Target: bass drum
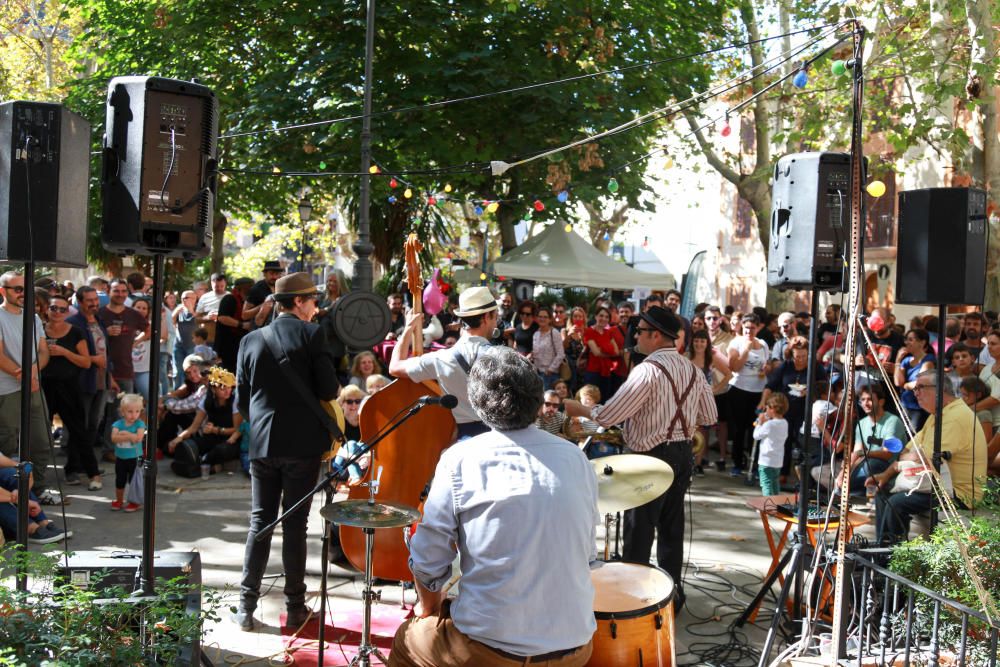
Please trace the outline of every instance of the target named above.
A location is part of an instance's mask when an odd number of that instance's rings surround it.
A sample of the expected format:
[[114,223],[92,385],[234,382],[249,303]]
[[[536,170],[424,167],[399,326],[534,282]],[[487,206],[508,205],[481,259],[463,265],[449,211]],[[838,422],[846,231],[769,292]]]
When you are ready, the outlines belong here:
[[661,569],[648,565],[618,562],[606,562],[590,572],[595,591],[594,609],[598,627],[593,638],[593,652],[587,667],[671,667],[675,665],[673,596],[675,587],[671,577]]

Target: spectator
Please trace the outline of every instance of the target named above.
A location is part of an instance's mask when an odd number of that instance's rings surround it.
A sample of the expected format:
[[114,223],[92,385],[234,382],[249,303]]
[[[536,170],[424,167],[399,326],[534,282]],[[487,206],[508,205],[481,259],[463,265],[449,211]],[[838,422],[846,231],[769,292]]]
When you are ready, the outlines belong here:
[[[989,386],[977,376],[971,376],[963,379],[959,384],[957,393],[960,397],[970,408],[974,408],[981,401],[990,396]],[[983,428],[984,434],[988,441],[992,439],[994,432],[992,412],[987,409],[980,409],[976,411],[976,416]]]
[[564,352],[571,371],[570,387],[577,387],[580,383],[580,377],[585,369],[587,361],[583,339],[586,328],[586,311],[581,307],[577,306],[571,310],[569,322],[562,332]]
[[[969,407],[952,395],[952,383],[944,382],[942,388],[941,450],[951,453],[948,461],[953,485],[956,505],[961,509],[972,509],[983,497],[981,481],[986,475],[987,444],[982,429]],[[904,453],[883,472],[872,476],[866,483],[877,484],[880,489],[876,496],[876,540],[881,544],[894,544],[907,538],[911,519],[914,514],[928,510],[937,505],[935,494],[920,492],[892,492],[889,482],[899,471],[901,461],[921,461],[915,450],[920,448],[924,462],[931,464],[934,446],[935,415],[931,415],[922,428],[908,444]],[[935,409],[937,394],[935,371],[924,371],[919,374],[914,389],[923,410],[931,414]]]
[[[177,306],[177,296],[175,292],[165,292],[163,299],[163,309],[161,315],[161,320],[166,333],[166,338],[159,351],[159,395],[164,395],[168,393],[172,385],[170,380],[171,364],[175,344],[177,337],[177,330],[172,315]],[[179,375],[179,367],[172,371]]]
[[552,326],[561,332],[567,324],[567,307],[565,303],[561,301],[556,301],[552,306]]
[[87,281],[88,286],[94,289],[98,295],[99,301],[99,307],[107,306],[110,301],[109,292],[109,281],[103,277],[95,275],[88,278]]
[[218,363],[218,357],[213,348],[208,343],[208,331],[203,327],[198,327],[192,334],[192,341],[194,345],[194,354],[201,357],[213,365]]
[[[727,448],[729,437],[730,405],[729,397],[730,385],[727,384],[724,388],[714,389],[713,393],[718,415],[716,430],[719,447],[719,457],[715,464],[718,471],[723,472],[726,467]],[[713,348],[719,353],[726,357],[728,366],[728,347],[735,337],[723,329],[724,318],[722,312],[718,306],[707,306],[703,312],[703,318],[707,327]]]
[[917,376],[923,371],[933,369],[936,359],[930,348],[928,335],[926,331],[921,329],[910,329],[904,339],[905,345],[898,353],[894,380],[897,387],[901,390],[900,403],[907,412],[912,429],[917,432],[923,425],[928,415],[927,411],[922,408],[913,391],[916,384]]
[[704,318],[702,314],[695,314],[691,319],[692,334],[693,333],[700,330],[707,332],[707,326],[705,322]]
[[219,358],[221,366],[232,372],[236,370],[236,359],[240,341],[247,332],[242,316],[245,301],[253,282],[248,278],[240,278],[235,281],[232,291],[223,295],[219,302],[216,314],[216,327],[214,348]]
[[137,468],[137,463],[142,453],[142,443],[144,439],[146,426],[142,418],[144,404],[141,396],[133,393],[127,393],[120,400],[119,406],[121,418],[113,423],[111,429],[111,441],[115,446],[115,499],[109,508],[113,511],[135,512],[141,506],[133,502],[124,503],[124,492]]
[[[987,320],[980,312],[970,312],[965,315],[963,322],[963,332],[961,341],[972,351],[974,356],[982,363],[987,364],[991,362],[985,349],[983,338],[986,332]],[[950,360],[946,352],[946,367]]]
[[534,333],[539,330],[539,325],[535,320],[537,312],[537,305],[532,301],[528,300],[522,302],[518,309],[519,319],[518,323],[513,326],[513,331],[511,335],[513,346],[520,355],[530,358],[533,347]]
[[994,431],[1000,431],[1000,331],[994,329],[987,334],[985,347],[990,357],[990,363],[983,367],[979,376],[989,388],[989,395],[976,403],[973,409],[977,412],[981,410],[991,410]]
[[831,304],[824,310],[824,322],[819,325],[818,334],[818,340],[821,342],[827,338],[837,333],[841,319],[841,306],[838,304]]
[[212,273],[210,280],[212,290],[207,292],[200,297],[196,305],[196,314],[201,315],[203,322],[208,321],[214,322],[223,298],[227,293],[226,289],[227,285],[227,277],[222,273]]
[[191,424],[167,443],[168,451],[175,453],[178,445],[186,440],[191,439],[196,447],[199,464],[211,466],[211,472],[218,472],[224,463],[239,457],[241,435],[239,428],[242,421],[233,395],[236,383],[235,374],[221,367],[215,366],[207,370],[208,388],[198,406]]
[[864,492],[866,479],[882,472],[896,459],[896,455],[885,448],[885,439],[895,438],[904,443],[909,440],[902,421],[895,415],[885,410],[886,394],[883,384],[870,384],[861,388],[859,394],[859,403],[866,416],[860,420],[855,428],[854,447],[850,459],[851,478],[850,491],[853,496]]
[[793,312],[785,311],[777,317],[778,333],[775,343],[771,350],[771,360],[777,363],[772,363],[772,368],[777,365],[783,362],[787,357],[785,353],[786,347],[791,339],[797,335],[795,328],[795,317]]
[[[142,396],[145,402],[149,404],[149,382],[151,359],[151,338],[143,337],[134,344],[132,350],[132,358],[135,388],[135,392]],[[150,301],[146,296],[133,298],[133,309],[140,315],[148,320],[150,315]]]
[[[953,350],[949,350],[951,358],[951,367],[946,373],[947,378],[951,380],[957,394],[960,383],[967,377],[974,377],[978,378],[981,368],[977,362],[971,350],[963,343],[956,343]],[[936,351],[936,347],[932,348]]]
[[146,276],[140,272],[132,272],[126,276],[125,281],[128,291],[128,295],[125,301],[126,306],[131,307],[135,299],[147,296],[146,289]]
[[264,326],[271,318],[274,308],[274,302],[272,298],[276,281],[285,273],[279,261],[273,260],[267,260],[263,268],[263,279],[254,284],[247,295],[243,310],[242,319],[252,322],[254,327]]
[[562,400],[556,392],[552,390],[546,390],[544,393],[544,402],[535,423],[537,427],[545,431],[563,437],[563,429],[566,419],[565,414],[559,410],[562,408]]
[[[16,469],[17,461],[0,454],[0,528],[7,539],[12,540],[16,538],[18,517],[17,509],[18,491],[18,479]],[[72,536],[72,531],[63,531],[52,521],[48,519],[42,509],[38,497],[29,490],[29,518],[27,528],[28,542],[32,544],[47,544],[63,540]],[[25,465],[29,473],[29,489],[32,483],[30,474],[32,467],[30,463]]]
[[373,395],[388,385],[391,381],[386,376],[379,374],[375,374],[367,377],[365,384],[365,390],[368,395]]
[[769,395],[765,401],[765,411],[757,419],[752,437],[759,442],[758,457],[758,469],[761,492],[763,496],[774,496],[780,493],[779,476],[784,465],[785,443],[788,439],[789,423],[783,418],[788,406],[788,401],[784,394],[776,392]]
[[167,445],[180,431],[190,426],[193,421],[197,408],[202,402],[207,392],[207,376],[204,372],[210,364],[198,355],[191,354],[182,361],[182,384],[179,388],[160,398],[159,413],[159,423],[157,441],[160,451],[169,454],[174,453]]
[[[696,367],[702,371],[706,380],[712,388],[714,393],[728,387],[732,376],[728,363],[728,359],[711,346],[711,342],[707,330],[703,329],[695,329],[690,340],[690,345],[686,355]],[[703,476],[704,472],[701,461],[704,454],[704,448],[702,448],[695,457],[694,473]],[[706,430],[713,428],[713,426],[708,426]]]
[[174,389],[179,388],[184,383],[183,368],[183,361],[188,355],[193,354],[194,346],[192,338],[194,330],[198,327],[194,311],[196,300],[194,290],[185,290],[181,296],[181,303],[174,309],[172,316],[177,332],[172,352],[175,370]]
[[64,441],[67,458],[65,467],[66,483],[70,485],[80,484],[79,473],[84,472],[90,480],[89,490],[96,491],[102,488],[101,476],[94,453],[92,440],[88,440],[87,419],[84,408],[90,406],[86,394],[81,391],[80,379],[83,371],[90,368],[92,359],[84,332],[66,320],[70,302],[60,294],[51,299],[49,321],[45,328],[50,360],[41,373],[41,382],[50,416],[59,414],[67,437]]
[[533,336],[531,361],[543,381],[543,389],[548,391],[559,377],[559,370],[565,357],[561,335],[551,324],[551,312],[547,306],[541,306],[537,309],[536,322],[538,327]]
[[[21,411],[22,335],[25,283],[22,275],[12,270],[0,275],[0,289],[3,293],[4,301],[0,311],[0,398],[0,453],[12,458],[18,455]],[[39,371],[48,364],[49,356],[47,341],[44,336],[44,326],[40,318],[35,316],[34,335],[36,344],[30,346],[32,360],[30,387],[30,430],[29,455],[34,467],[34,481],[35,491],[42,505],[58,504],[60,500],[47,491],[47,481],[46,470],[52,462],[52,446],[50,440],[50,426],[45,416],[46,412],[39,382]]]
[[567,381],[561,379],[556,381],[553,385],[553,389],[559,396],[561,401],[564,400],[570,396],[569,386]]
[[619,362],[624,345],[624,340],[619,330],[615,327],[610,326],[610,310],[605,307],[600,307],[595,314],[595,323],[584,331],[583,339],[586,346],[587,354],[586,369],[584,373],[584,382],[599,387],[602,396],[610,397],[613,392],[611,376],[615,366]]
[[396,340],[405,327],[406,322],[402,294],[398,293],[392,293],[387,298],[387,305],[389,309],[391,318],[390,327],[389,331],[386,336],[386,340]]
[[344,413],[345,423],[344,436],[346,440],[361,441],[361,434],[359,421],[360,415],[360,409],[363,402],[368,396],[364,390],[353,384],[349,384],[341,388],[337,399]]
[[[690,341],[692,332],[691,327],[691,322],[685,317],[680,314],[682,300],[682,296],[681,292],[675,289],[669,289],[665,294],[663,303],[664,307],[672,312],[681,320],[682,326],[682,334],[676,342],[678,352],[683,353],[686,348],[686,341]],[[647,304],[647,311],[650,306]]]
[[349,383],[364,392],[366,386],[367,378],[371,376],[380,374],[382,369],[377,360],[376,356],[371,351],[363,351],[355,357],[350,370],[351,377]]
[[741,476],[746,463],[744,453],[747,438],[751,435],[752,424],[755,420],[755,411],[758,407],[762,410],[761,398],[766,384],[766,367],[770,352],[766,344],[756,338],[756,332],[759,325],[759,318],[753,312],[740,316],[741,335],[731,342],[728,348],[729,367],[735,375],[730,383],[729,399],[730,403],[730,432],[733,443],[733,468],[730,472],[731,476]]
[[[97,316],[100,306],[99,296],[96,290],[88,285],[80,288],[77,292],[76,297],[80,312],[66,321],[80,328],[84,332],[92,365],[81,373],[79,387],[84,408],[86,433],[79,453],[81,457],[87,456],[83,449],[87,449],[93,457],[93,449],[99,443],[100,428],[105,416],[106,407],[111,397],[112,380],[109,369],[108,342],[109,338],[106,328]],[[76,463],[70,464],[72,459],[68,458],[67,466],[75,469]],[[71,457],[74,446],[71,441],[68,457]],[[85,473],[93,471],[85,467]]]

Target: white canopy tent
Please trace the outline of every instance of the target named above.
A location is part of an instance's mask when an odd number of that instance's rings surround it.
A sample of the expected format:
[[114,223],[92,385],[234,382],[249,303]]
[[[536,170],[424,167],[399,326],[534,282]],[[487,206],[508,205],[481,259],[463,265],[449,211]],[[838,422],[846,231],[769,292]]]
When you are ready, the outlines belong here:
[[655,273],[636,270],[605,255],[573,231],[567,231],[564,223],[557,222],[549,225],[540,233],[528,239],[522,244],[496,260],[493,265],[493,273],[498,276],[534,281],[554,286],[587,287],[602,289],[629,290],[640,288],[659,290],[674,288],[677,282],[669,272]]

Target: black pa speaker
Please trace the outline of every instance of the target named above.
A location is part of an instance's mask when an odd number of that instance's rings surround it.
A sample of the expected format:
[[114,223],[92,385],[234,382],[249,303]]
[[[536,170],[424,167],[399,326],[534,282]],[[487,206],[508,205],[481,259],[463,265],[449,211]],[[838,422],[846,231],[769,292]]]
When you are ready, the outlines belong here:
[[33,261],[39,264],[87,267],[86,254],[87,205],[89,180],[90,124],[82,117],[57,104],[14,101],[0,104],[0,259],[20,262]]
[[770,245],[767,249],[768,266],[767,280],[768,286],[783,289],[819,289],[832,292],[844,290],[845,266],[850,236],[851,193],[850,189],[851,159],[848,153],[812,152],[786,155],[778,160],[774,168],[772,191],[772,211],[770,223]]
[[106,249],[123,254],[162,254],[190,259],[207,255],[211,250],[213,210],[216,190],[217,99],[211,90],[196,83],[153,77],[116,77],[109,83],[101,181],[103,201],[102,242]]
[[[138,588],[141,554],[126,552],[80,551],[64,556],[60,554],[56,561],[56,583],[60,585],[69,584],[78,587],[103,591],[118,588],[128,594]],[[201,612],[201,565],[199,552],[177,552],[161,551],[154,554],[154,577],[157,582],[178,579],[189,588],[187,594],[177,601],[190,616]],[[176,665],[199,665],[201,661],[201,651],[200,640],[196,640],[193,644],[181,646]]]
[[898,198],[898,234],[896,302],[923,305],[954,304],[982,305],[984,301],[988,230],[986,214],[986,194],[983,190],[970,188],[931,188],[900,192]]

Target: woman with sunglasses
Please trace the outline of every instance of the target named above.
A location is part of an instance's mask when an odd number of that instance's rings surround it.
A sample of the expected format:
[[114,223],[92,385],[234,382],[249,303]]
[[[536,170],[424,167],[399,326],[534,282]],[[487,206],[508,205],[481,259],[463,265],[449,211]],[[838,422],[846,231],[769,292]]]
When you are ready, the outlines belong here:
[[533,348],[534,334],[539,329],[539,325],[535,318],[538,312],[536,304],[532,301],[526,300],[519,305],[518,312],[518,321],[515,325],[512,337],[513,345],[518,353],[530,359]]
[[359,424],[359,418],[361,405],[367,396],[366,392],[354,385],[345,385],[341,390],[337,400],[343,410],[345,421],[344,435],[346,440],[361,440],[361,434]]
[[81,372],[91,366],[91,357],[84,332],[66,321],[69,311],[69,302],[62,294],[50,298],[48,309],[48,319],[45,329],[50,358],[49,362],[41,372],[41,383],[50,415],[59,414],[68,438],[66,453],[65,477],[68,485],[80,484],[79,474],[84,472],[90,480],[88,488],[94,491],[102,489],[102,482],[93,448],[88,446],[84,400],[81,382]]

